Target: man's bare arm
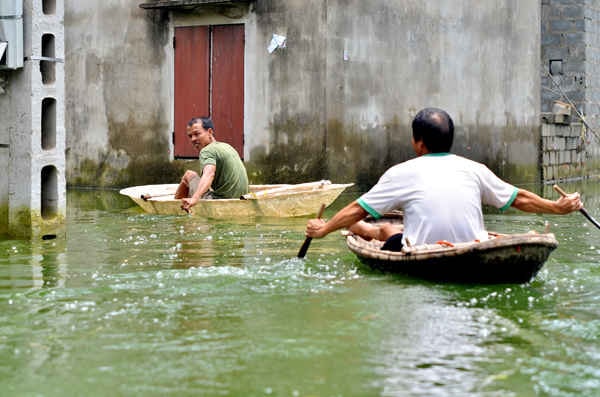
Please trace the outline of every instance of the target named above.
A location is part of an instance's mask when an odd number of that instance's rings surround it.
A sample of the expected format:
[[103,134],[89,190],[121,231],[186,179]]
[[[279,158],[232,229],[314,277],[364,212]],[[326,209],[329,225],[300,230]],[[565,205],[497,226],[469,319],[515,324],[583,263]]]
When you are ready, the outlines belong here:
[[580,209],[583,207],[579,193],[573,193],[563,197],[561,197],[554,201],[543,198],[532,192],[523,189],[519,189],[516,197],[512,204],[513,207],[526,212],[557,214],[567,214]]
[[197,189],[194,194],[191,198],[186,198],[182,199],[183,204],[182,208],[187,211],[196,204],[199,200],[210,188],[214,179],[216,171],[216,166],[211,164],[204,166],[202,173]]
[[321,238],[332,232],[342,228],[346,228],[363,219],[368,214],[355,200],[337,213],[327,222],[321,219],[312,219],[308,221],[306,231],[306,236],[314,238]]

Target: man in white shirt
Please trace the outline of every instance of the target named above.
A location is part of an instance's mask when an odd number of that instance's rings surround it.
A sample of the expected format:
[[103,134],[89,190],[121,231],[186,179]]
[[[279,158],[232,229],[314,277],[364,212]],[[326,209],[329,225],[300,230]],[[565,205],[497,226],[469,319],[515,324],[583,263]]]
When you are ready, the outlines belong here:
[[[501,180],[483,164],[449,153],[453,141],[454,127],[452,119],[445,111],[435,108],[425,108],[417,114],[412,123],[412,144],[417,157],[394,166],[387,170],[372,189],[334,215],[328,222],[318,219],[308,220],[306,232],[307,237],[320,238],[338,229],[345,228],[368,239],[374,238],[387,242],[381,249],[398,250],[408,242],[413,245],[432,243],[442,240],[454,243],[488,239],[483,220],[482,204],[491,205],[503,210],[512,207],[528,212],[564,214],[579,210],[583,207],[579,193],[570,194],[555,201],[547,200],[529,191],[517,188]],[[389,210],[402,209],[404,213],[404,231],[392,225],[374,226],[360,220],[369,214],[378,219]]]

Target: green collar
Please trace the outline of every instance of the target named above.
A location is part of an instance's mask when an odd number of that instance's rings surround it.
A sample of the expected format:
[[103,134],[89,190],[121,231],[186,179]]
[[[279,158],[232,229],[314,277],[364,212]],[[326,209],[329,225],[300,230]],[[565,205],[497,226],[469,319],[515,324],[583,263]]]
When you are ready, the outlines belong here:
[[447,152],[441,152],[439,153],[428,153],[422,156],[436,157],[439,157],[451,155],[451,153]]

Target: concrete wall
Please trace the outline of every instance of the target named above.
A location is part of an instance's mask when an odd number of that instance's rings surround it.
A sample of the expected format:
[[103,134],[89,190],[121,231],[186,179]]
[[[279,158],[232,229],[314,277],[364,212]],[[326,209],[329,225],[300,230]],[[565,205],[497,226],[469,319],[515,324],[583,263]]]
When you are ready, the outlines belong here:
[[141,1],[121,0],[91,1],[65,0],[67,118],[67,175],[69,185],[124,185],[150,182],[181,173],[170,162],[170,147],[172,104],[172,56],[165,50],[170,42],[168,19],[164,13],[148,13],[137,6]]
[[[274,179],[288,179],[298,175],[307,178],[321,170],[331,179],[357,181],[363,185],[372,184],[385,168],[411,156],[409,125],[413,115],[423,106],[438,106],[446,109],[454,116],[458,129],[454,151],[486,163],[516,183],[536,179],[539,144],[539,29],[533,21],[540,21],[538,1],[506,1],[486,2],[464,1],[386,1],[370,2],[346,1],[258,1],[256,5],[257,25],[256,37],[246,41],[267,43],[272,33],[286,34],[288,40],[287,49],[269,55],[256,50],[255,73],[257,87],[264,87],[264,106],[256,112],[256,119],[266,119],[267,145],[256,145],[250,159],[259,163]],[[258,154],[262,151],[270,153],[263,158]]]
[[[181,164],[170,162],[173,100],[172,39],[174,25],[238,23],[246,24],[245,156],[252,182],[292,182],[323,178],[359,182],[362,188],[373,184],[384,169],[411,156],[409,126],[414,113],[426,105],[447,108],[458,126],[454,151],[483,162],[516,184],[539,180],[540,105],[540,5],[538,0],[509,0],[486,2],[471,0],[440,0],[428,2],[417,0],[368,2],[361,0],[259,0],[239,12],[222,12],[212,7],[192,14],[139,9],[138,2],[119,0],[92,2],[65,0],[67,94],[67,155],[69,184],[120,185],[176,181]],[[287,47],[269,54],[266,49],[274,32],[287,36]]]

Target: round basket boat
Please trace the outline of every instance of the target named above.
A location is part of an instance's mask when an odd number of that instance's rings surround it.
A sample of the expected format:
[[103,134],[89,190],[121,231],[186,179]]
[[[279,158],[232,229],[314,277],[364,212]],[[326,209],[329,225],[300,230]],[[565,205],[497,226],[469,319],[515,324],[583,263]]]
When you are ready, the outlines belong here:
[[[375,269],[387,272],[400,273],[430,280],[473,283],[524,283],[530,281],[540,270],[552,251],[559,245],[553,233],[500,234],[489,232],[489,239],[485,241],[450,244],[446,243],[429,244],[405,247],[399,252],[381,250],[383,242],[375,240],[367,241],[359,236],[350,234],[346,236],[346,245],[364,263]],[[397,223],[401,221],[401,215],[388,215],[376,222],[390,221]]]

